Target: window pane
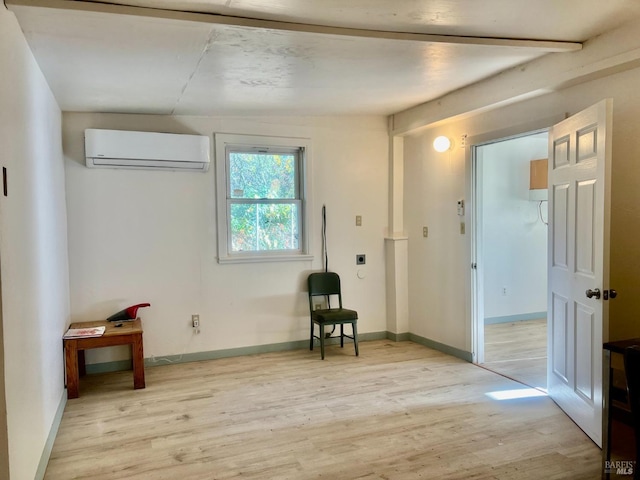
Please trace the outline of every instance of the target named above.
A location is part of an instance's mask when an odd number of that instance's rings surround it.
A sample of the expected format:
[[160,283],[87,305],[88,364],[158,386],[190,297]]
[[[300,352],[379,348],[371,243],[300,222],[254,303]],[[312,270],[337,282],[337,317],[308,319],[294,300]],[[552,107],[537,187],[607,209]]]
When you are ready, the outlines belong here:
[[273,199],[277,198],[290,199],[296,199],[296,154],[262,154],[229,152],[229,174],[230,186],[229,197],[250,199],[257,198],[262,199],[266,198]]
[[240,204],[232,203],[230,207],[231,219],[231,243],[233,252],[250,251],[293,250],[299,250],[298,203],[268,203],[250,204],[244,203]]

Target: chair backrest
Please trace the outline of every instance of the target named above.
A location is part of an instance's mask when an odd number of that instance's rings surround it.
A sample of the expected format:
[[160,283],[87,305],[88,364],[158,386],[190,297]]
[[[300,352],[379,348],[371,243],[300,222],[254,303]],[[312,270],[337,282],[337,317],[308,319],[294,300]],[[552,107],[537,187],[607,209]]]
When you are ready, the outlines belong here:
[[624,354],[625,376],[626,376],[629,399],[634,426],[637,430],[640,426],[640,345],[635,345],[626,348]]
[[310,274],[308,278],[308,287],[310,306],[311,308],[312,298],[314,296],[323,296],[338,295],[340,308],[342,308],[342,304],[340,280],[338,274],[331,272],[319,272]]

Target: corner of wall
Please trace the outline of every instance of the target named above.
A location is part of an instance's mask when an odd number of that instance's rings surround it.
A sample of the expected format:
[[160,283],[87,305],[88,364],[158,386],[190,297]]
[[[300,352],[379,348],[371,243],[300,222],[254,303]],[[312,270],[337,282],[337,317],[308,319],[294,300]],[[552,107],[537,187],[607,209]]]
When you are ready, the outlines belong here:
[[41,455],[34,480],[40,480],[44,479],[48,463],[50,458],[54,443],[56,437],[62,420],[62,418],[67,401],[67,391],[64,389],[55,415]]

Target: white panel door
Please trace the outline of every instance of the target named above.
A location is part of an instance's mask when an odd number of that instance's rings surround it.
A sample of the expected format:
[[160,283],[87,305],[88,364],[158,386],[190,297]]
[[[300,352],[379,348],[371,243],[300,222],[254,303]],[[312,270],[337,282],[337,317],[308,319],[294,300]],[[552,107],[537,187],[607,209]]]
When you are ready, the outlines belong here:
[[606,299],[609,279],[609,181],[610,175],[612,102],[609,98],[559,123],[551,129],[549,139],[549,231],[548,366],[547,370],[549,395],[600,447],[602,439],[602,346],[608,335],[608,312]]

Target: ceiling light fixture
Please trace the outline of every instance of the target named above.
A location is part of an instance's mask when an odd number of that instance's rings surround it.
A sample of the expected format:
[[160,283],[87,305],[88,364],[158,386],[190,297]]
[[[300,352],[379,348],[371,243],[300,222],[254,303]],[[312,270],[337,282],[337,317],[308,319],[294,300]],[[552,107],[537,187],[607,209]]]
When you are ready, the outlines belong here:
[[433,142],[433,146],[436,151],[442,153],[447,151],[451,149],[452,145],[451,141],[448,137],[444,136],[437,136]]

